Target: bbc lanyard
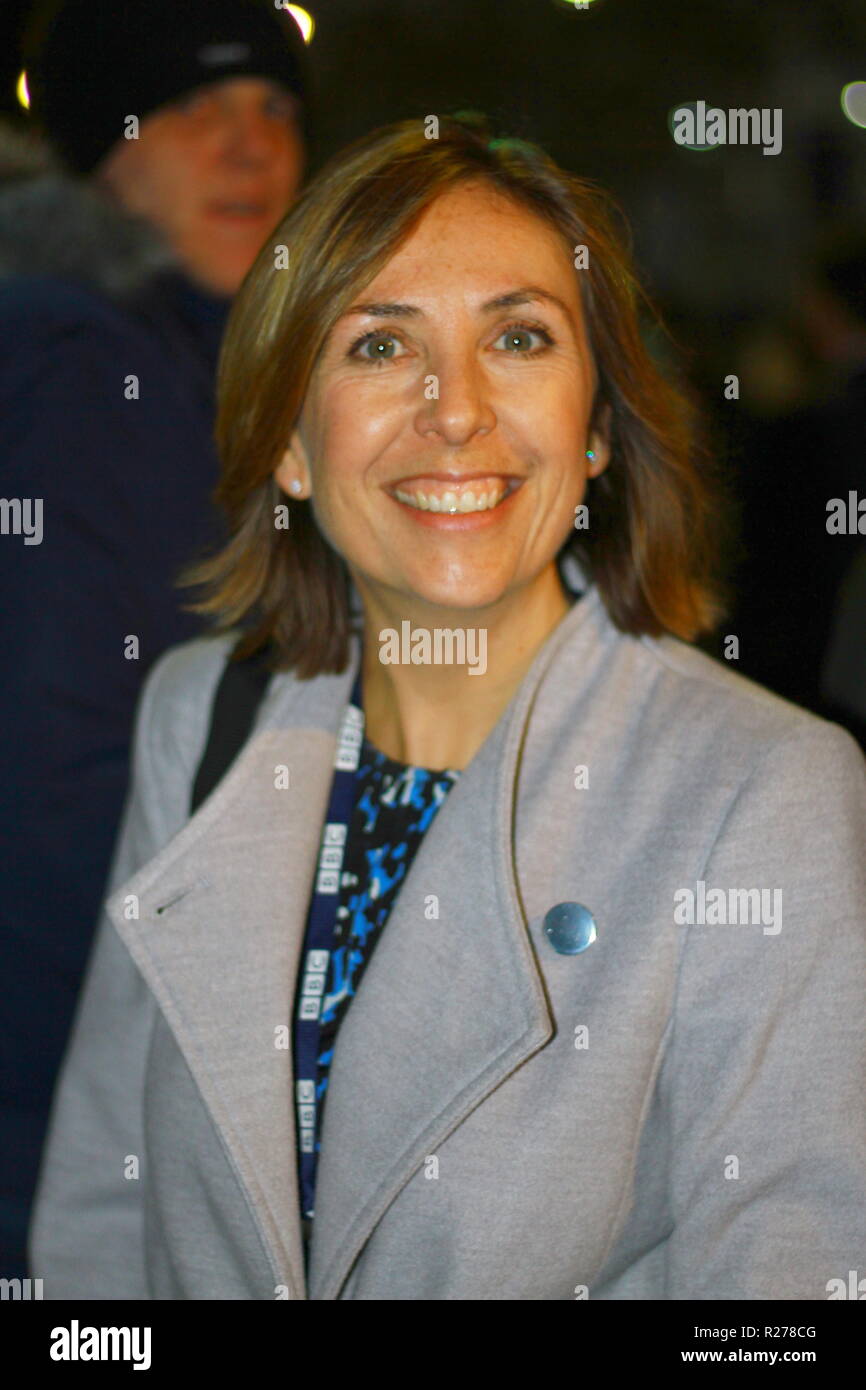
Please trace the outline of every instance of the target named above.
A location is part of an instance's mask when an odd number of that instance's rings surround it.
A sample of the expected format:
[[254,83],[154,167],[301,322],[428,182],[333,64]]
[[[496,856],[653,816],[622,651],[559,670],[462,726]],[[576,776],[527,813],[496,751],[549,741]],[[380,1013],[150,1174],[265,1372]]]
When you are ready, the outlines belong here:
[[342,863],[355,799],[357,773],[364,733],[364,719],[361,690],[360,664],[340,728],[327,814],[320,845],[316,876],[305,941],[306,955],[301,993],[294,1026],[297,1120],[299,1133],[301,1196],[304,1218],[313,1218],[316,1165],[317,1101],[316,1092],[322,1009],[337,917]]

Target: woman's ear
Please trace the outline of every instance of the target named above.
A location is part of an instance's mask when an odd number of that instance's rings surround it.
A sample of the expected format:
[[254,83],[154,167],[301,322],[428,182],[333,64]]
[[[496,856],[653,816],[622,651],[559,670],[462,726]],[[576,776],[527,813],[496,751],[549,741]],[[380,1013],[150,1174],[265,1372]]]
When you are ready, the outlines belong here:
[[308,468],[305,449],[299,433],[296,429],[291,436],[290,442],[274,472],[273,476],[278,486],[291,497],[302,498],[309,496],[310,489]]
[[594,478],[601,474],[609,463],[611,448],[610,436],[611,432],[611,418],[612,414],[610,404],[606,403],[602,411],[597,426],[590,432],[587,445],[587,476]]

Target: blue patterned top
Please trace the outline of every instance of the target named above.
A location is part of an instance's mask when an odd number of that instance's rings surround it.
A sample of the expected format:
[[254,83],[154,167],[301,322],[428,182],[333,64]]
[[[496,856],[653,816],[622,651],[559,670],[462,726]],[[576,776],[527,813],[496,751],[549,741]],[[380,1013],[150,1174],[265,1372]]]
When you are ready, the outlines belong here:
[[[320,1018],[320,1041],[317,1068],[315,1154],[319,1154],[322,1116],[338,1028],[358,988],[362,976],[426,830],[460,773],[455,770],[435,771],[389,759],[364,738],[355,783],[355,800],[343,857],[333,949],[330,954]],[[294,1010],[298,1014],[303,971],[299,969]],[[305,960],[309,944],[306,939],[299,960]]]

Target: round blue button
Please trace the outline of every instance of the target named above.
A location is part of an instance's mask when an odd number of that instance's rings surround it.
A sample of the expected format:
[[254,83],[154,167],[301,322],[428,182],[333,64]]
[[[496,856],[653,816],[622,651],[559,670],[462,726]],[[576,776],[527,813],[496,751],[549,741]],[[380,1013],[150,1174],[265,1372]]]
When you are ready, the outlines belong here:
[[578,903],[565,902],[556,905],[545,914],[543,925],[545,934],[553,947],[559,954],[574,955],[583,951],[596,940],[597,930],[595,919],[586,907]]

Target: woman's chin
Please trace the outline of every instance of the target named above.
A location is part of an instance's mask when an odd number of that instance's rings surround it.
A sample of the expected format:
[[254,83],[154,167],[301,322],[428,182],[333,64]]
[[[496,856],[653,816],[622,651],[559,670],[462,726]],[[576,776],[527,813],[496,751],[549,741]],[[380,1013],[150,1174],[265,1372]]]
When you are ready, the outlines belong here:
[[461,617],[491,607],[506,595],[509,586],[507,578],[493,581],[488,577],[481,579],[470,576],[455,582],[453,575],[441,583],[431,583],[428,576],[409,577],[397,586],[406,599],[407,610],[435,610],[437,622],[460,621]]

